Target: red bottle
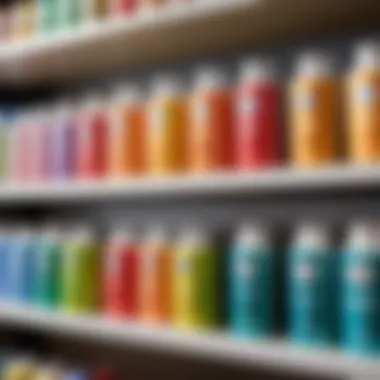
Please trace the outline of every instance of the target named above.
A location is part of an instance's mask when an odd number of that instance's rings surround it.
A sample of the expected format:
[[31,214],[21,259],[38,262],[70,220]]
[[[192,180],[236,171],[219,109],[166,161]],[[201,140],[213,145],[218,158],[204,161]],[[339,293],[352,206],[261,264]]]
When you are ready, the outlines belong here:
[[101,179],[106,175],[107,163],[108,116],[106,110],[105,102],[99,97],[95,95],[90,95],[84,103],[80,113],[76,136],[77,138],[75,157],[77,158],[77,175],[79,179]]
[[243,64],[241,71],[240,78],[236,95],[235,156],[235,163],[237,170],[246,171],[273,166],[279,163],[280,157],[280,126],[281,121],[280,90],[275,81],[274,71],[270,63],[259,60],[252,60]]
[[137,0],[111,0],[110,5],[111,10],[111,14],[117,16],[121,16],[130,13],[135,10],[137,4]]
[[123,229],[115,232],[109,240],[106,250],[104,270],[104,311],[106,315],[122,318],[124,317],[135,318],[138,312],[138,294],[140,255],[139,250],[136,243],[129,233]]
[[95,371],[93,378],[95,380],[117,380],[117,376],[111,371],[106,369],[103,369]]

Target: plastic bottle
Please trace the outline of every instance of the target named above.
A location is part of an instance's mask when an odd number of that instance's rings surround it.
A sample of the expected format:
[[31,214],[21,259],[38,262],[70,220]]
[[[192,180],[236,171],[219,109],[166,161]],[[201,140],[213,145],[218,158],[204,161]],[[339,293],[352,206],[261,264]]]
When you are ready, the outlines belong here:
[[380,234],[379,223],[376,221],[362,221],[354,223],[348,230],[343,261],[343,313],[342,317],[343,325],[343,344],[345,349],[349,352],[357,354],[374,355],[380,353]]
[[56,227],[49,227],[42,235],[39,243],[39,247],[35,257],[36,277],[34,291],[35,304],[43,308],[54,309],[58,308],[60,306],[61,298],[61,282],[63,246],[62,237],[60,233]]
[[144,108],[138,87],[128,86],[117,89],[111,102],[110,119],[109,140],[110,146],[108,150],[109,156],[109,175],[113,178],[122,178],[131,175],[137,175],[142,174],[146,166],[145,159],[146,127],[145,122]]
[[138,5],[139,0],[110,0],[110,13],[115,16],[121,16],[132,13],[134,11],[135,11]]
[[303,167],[312,167],[333,164],[337,158],[338,151],[339,103],[338,85],[335,77],[331,59],[327,55],[320,53],[312,53],[301,56],[298,62],[296,78],[294,78],[290,88],[290,157],[292,165]]
[[380,88],[380,43],[376,42],[371,43],[361,43],[355,50],[354,64],[349,75],[347,82],[347,98],[348,140],[348,146],[349,160],[355,164],[374,164],[379,162],[380,158],[380,113],[378,100]]
[[253,224],[247,224],[240,227],[237,232],[230,254],[229,267],[229,303],[230,325],[233,332],[239,336],[264,338],[272,335],[274,331],[275,301],[275,255],[274,248],[270,239],[268,232],[263,228]]
[[96,21],[104,19],[108,16],[110,5],[110,0],[86,0],[88,1],[84,1],[84,11],[85,19],[88,21]]
[[288,296],[290,333],[291,340],[296,344],[304,346],[326,346],[334,344],[337,338],[338,300],[339,294],[338,290],[339,280],[338,262],[339,258],[337,250],[333,246],[331,234],[326,226],[316,223],[305,223],[296,230],[291,247],[288,270],[289,292]]
[[86,8],[86,4],[91,0],[80,0],[82,1],[74,0],[59,0],[59,24],[63,29],[70,30],[77,27],[81,26],[86,18],[86,13],[85,15]]
[[167,323],[171,321],[172,314],[173,290],[173,283],[172,279],[173,273],[173,253],[167,239],[165,232],[160,228],[153,228],[147,235],[141,247],[141,259],[140,284],[139,288],[140,292],[139,303],[141,320],[148,323]]
[[153,82],[152,91],[152,97],[149,105],[148,112],[149,116],[147,137],[148,169],[151,175],[164,175],[175,174],[185,171],[186,149],[187,117],[186,107],[186,103],[181,91],[181,88],[177,79],[172,77],[160,76]]
[[92,231],[86,227],[79,227],[73,232],[68,234],[65,240],[63,251],[62,268],[62,310],[70,314],[82,314],[93,313],[98,309],[101,297],[100,292],[101,288],[100,247]]
[[219,292],[220,288],[219,279],[219,270],[218,253],[216,248],[208,237],[202,232],[197,229],[190,228],[184,230],[175,249],[173,267],[173,282],[174,288],[173,302],[174,306],[173,315],[173,322],[175,326],[181,329],[209,329],[214,327],[218,324],[220,315],[220,305]]
[[41,34],[45,35],[54,32],[59,29],[60,25],[60,19],[59,15],[60,11],[60,0],[38,0],[37,7],[37,19],[38,29]]
[[76,369],[74,370],[69,371],[64,375],[63,379],[66,380],[92,380],[92,377],[90,373],[82,369]]
[[235,147],[235,166],[238,170],[247,171],[274,166],[279,164],[281,155],[280,147],[281,135],[281,114],[282,110],[280,90],[272,62],[261,59],[249,59],[241,64],[238,86],[236,91],[235,106]]
[[135,319],[138,315],[138,302],[139,286],[140,264],[140,249],[135,238],[127,228],[117,228],[111,235],[106,248],[106,252],[104,270],[104,289],[103,293],[105,314],[114,317]]
[[95,93],[90,93],[85,99],[79,112],[78,123],[76,133],[76,142],[75,151],[77,174],[79,179],[87,180],[104,178],[107,173],[107,156],[108,158],[107,148],[109,144],[107,140],[109,135],[108,124],[108,118],[103,98]]
[[8,300],[9,292],[9,273],[10,251],[11,253],[10,246],[10,231],[7,229],[2,227],[0,230],[0,302],[5,302]]
[[21,358],[10,361],[6,364],[1,377],[5,380],[34,380],[37,371],[36,365],[32,360],[25,358]]
[[26,39],[31,38],[35,34],[37,29],[36,0],[16,0],[11,4],[12,30],[12,35],[15,40]]
[[197,72],[194,82],[194,88],[190,103],[190,110],[189,143],[188,151],[189,157],[189,170],[196,173],[224,171],[231,167],[233,147],[232,140],[232,111],[231,96],[227,81],[226,74],[217,68],[213,67],[204,67]]
[[0,181],[5,181],[9,179],[10,171],[10,160],[11,140],[10,136],[11,132],[11,128],[13,127],[13,117],[12,112],[8,109],[2,109],[0,112]]

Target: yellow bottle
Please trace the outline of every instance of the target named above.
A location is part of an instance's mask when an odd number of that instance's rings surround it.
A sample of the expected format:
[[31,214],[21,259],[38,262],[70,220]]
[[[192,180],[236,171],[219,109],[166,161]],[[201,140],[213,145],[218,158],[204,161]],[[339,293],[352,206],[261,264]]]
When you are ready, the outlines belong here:
[[329,57],[323,54],[317,53],[302,55],[298,63],[297,74],[290,88],[290,133],[289,150],[291,163],[296,166],[305,167],[321,166],[331,164],[337,159],[338,153],[339,104],[339,90],[338,83],[334,76],[333,68]]
[[6,364],[5,368],[3,370],[1,378],[5,380],[34,380],[36,372],[35,364],[31,361],[26,359],[19,359],[21,360],[16,360]]
[[148,172],[153,175],[168,175],[183,172],[185,168],[186,156],[187,111],[186,102],[181,92],[180,86],[178,82],[175,78],[167,77],[159,77],[153,82],[152,97],[148,107],[147,157],[148,167]]
[[348,141],[348,155],[351,162],[357,164],[373,164],[379,162],[380,158],[380,43],[364,43],[359,46],[355,53],[355,64],[347,80],[347,103]]

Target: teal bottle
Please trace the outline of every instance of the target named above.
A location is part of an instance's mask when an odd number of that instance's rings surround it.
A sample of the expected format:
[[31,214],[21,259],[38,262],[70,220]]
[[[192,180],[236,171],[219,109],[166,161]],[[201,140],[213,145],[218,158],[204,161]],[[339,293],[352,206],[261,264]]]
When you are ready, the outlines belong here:
[[254,225],[246,225],[239,229],[236,235],[229,254],[229,313],[230,327],[234,334],[241,337],[249,337],[264,338],[269,337],[273,334],[275,326],[274,320],[275,308],[275,252],[269,238],[268,233],[264,229]]
[[327,228],[318,224],[307,224],[302,226],[296,231],[289,255],[288,269],[289,293],[288,292],[290,338],[296,344],[304,346],[328,346],[334,344],[337,338],[338,303],[339,269],[338,271],[339,255],[332,243],[332,238]]
[[343,330],[343,345],[347,352],[358,354],[369,355],[371,356],[380,354],[380,225],[372,221],[355,223],[348,231],[347,241],[345,247],[343,263],[343,300],[342,304],[343,308],[342,312]]

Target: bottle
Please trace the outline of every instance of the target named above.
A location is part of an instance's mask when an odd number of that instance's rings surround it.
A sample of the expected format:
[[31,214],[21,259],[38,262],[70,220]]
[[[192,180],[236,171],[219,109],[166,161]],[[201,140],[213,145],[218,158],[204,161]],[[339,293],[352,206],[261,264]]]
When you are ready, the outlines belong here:
[[40,366],[38,367],[35,375],[32,380],[62,380],[62,371],[56,366],[50,365],[48,366]]
[[2,226],[0,229],[0,302],[5,302],[8,300],[9,292],[9,273],[10,251],[10,231]]
[[27,358],[17,358],[6,363],[4,370],[3,368],[2,378],[6,380],[33,380],[35,376],[37,371],[36,364],[31,360]]
[[235,334],[242,337],[252,337],[265,338],[270,336],[274,333],[275,321],[274,323],[275,309],[275,253],[268,232],[263,228],[253,224],[247,224],[242,226],[238,230],[230,252],[229,267],[229,303],[230,327]]
[[108,16],[110,4],[109,6],[109,0],[88,0],[84,2],[84,16],[86,21],[97,21],[105,19]]
[[338,148],[337,139],[339,124],[338,116],[339,108],[339,98],[337,81],[334,76],[332,61],[328,56],[321,53],[312,53],[301,56],[298,62],[297,75],[293,80],[290,89],[290,157],[292,165],[300,167],[313,167],[333,164],[337,158]]
[[379,103],[378,99],[380,90],[380,43],[363,43],[358,46],[355,51],[355,62],[347,81],[347,104],[348,136],[348,153],[350,162],[354,164],[374,164],[379,162],[380,158],[380,118]]
[[185,168],[186,152],[186,140],[187,126],[186,103],[181,91],[180,84],[176,78],[165,76],[160,76],[153,82],[152,89],[152,97],[148,109],[148,135],[147,139],[148,169],[149,173],[156,176],[177,174],[183,172]]
[[136,239],[127,228],[122,228],[118,227],[111,235],[107,244],[106,249],[104,271],[104,289],[103,293],[104,299],[104,310],[105,314],[112,317],[133,319],[137,318],[138,314],[139,274],[140,276],[140,250],[139,245]]
[[248,171],[270,167],[272,167],[279,164],[281,155],[280,149],[281,133],[281,95],[274,68],[272,62],[261,59],[250,59],[242,63],[238,83],[235,100],[235,151],[235,166],[238,171]]
[[60,10],[60,4],[61,0],[38,0],[37,7],[37,26],[38,30],[41,35],[47,35],[55,32],[59,29],[60,25],[60,20],[59,16]]
[[338,261],[339,257],[332,241],[332,237],[327,227],[317,223],[306,223],[299,226],[294,235],[289,256],[288,278],[289,290],[288,298],[289,306],[290,338],[295,344],[303,346],[328,346],[334,344],[337,338],[338,300],[339,294],[337,290],[339,283]]
[[92,377],[90,373],[82,369],[73,369],[75,370],[71,370],[64,374],[63,379],[66,380],[92,380]]
[[10,158],[11,140],[10,136],[11,132],[13,116],[11,110],[7,109],[2,109],[0,112],[0,181],[5,181],[9,179],[10,169]]
[[60,306],[61,298],[61,282],[63,246],[62,237],[57,227],[50,227],[42,234],[35,260],[36,274],[34,293],[35,304],[41,308],[56,309]]
[[51,158],[51,166],[53,179],[60,180],[67,180],[73,178],[75,173],[76,149],[75,149],[77,129],[75,123],[73,108],[71,104],[68,100],[61,100],[56,107],[52,119],[51,150],[52,155]]
[[104,178],[107,173],[107,151],[108,143],[107,139],[109,135],[107,114],[102,97],[91,92],[83,102],[83,104],[79,113],[78,122],[76,133],[76,142],[75,151],[77,174],[79,179],[86,180],[91,180]]
[[116,16],[122,16],[128,14],[130,14],[135,11],[138,5],[139,0],[110,0],[110,11],[111,15]]
[[84,0],[80,1],[76,0],[59,0],[59,23],[60,27],[69,31],[78,27],[81,26],[86,18],[85,9],[86,11],[85,5],[91,0]]
[[36,23],[37,19],[36,10],[36,0],[15,0],[11,5],[12,29],[13,39],[18,40],[29,39],[33,37],[36,31],[37,26]]
[[23,227],[16,230],[11,236],[9,260],[9,275],[8,279],[9,289],[9,299],[15,303],[25,306],[32,305],[34,298],[33,296],[35,287],[36,275],[35,259],[38,248],[38,236],[29,229]]
[[172,305],[173,299],[172,294],[173,288],[172,284],[173,268],[173,254],[169,245],[165,232],[160,228],[153,228],[147,235],[141,247],[141,264],[139,294],[140,319],[144,322],[151,323],[167,323],[171,321],[172,313]]
[[378,221],[359,221],[350,226],[347,233],[343,263],[343,290],[342,305],[343,313],[342,317],[343,325],[342,331],[343,339],[343,344],[346,351],[357,354],[368,355],[375,355],[380,353],[380,233]]
[[231,167],[232,153],[233,149],[232,142],[232,108],[230,91],[228,87],[226,75],[223,71],[213,67],[204,67],[197,72],[194,82],[194,88],[190,103],[189,145],[188,149],[189,157],[189,171],[196,173],[225,171]]
[[62,310],[70,314],[87,314],[94,313],[99,307],[101,297],[100,293],[101,273],[100,262],[101,264],[100,253],[100,247],[92,231],[86,227],[79,227],[73,232],[68,234],[65,240],[63,249],[62,268]]
[[109,175],[113,178],[121,178],[133,175],[141,175],[145,167],[145,156],[144,158],[146,135],[145,124],[144,109],[138,88],[130,85],[116,90],[112,102],[111,100],[109,139],[110,146],[108,150],[109,156]]
[[173,282],[173,286],[174,292],[173,297],[173,325],[181,329],[187,329],[192,330],[213,328],[218,324],[220,315],[219,304],[220,300],[219,289],[220,291],[218,254],[217,250],[210,239],[204,233],[197,229],[190,228],[183,231],[174,252],[174,258],[173,265],[174,269]]
[[0,44],[4,44],[9,42],[11,35],[11,21],[10,2],[8,1],[3,1],[0,5]]

